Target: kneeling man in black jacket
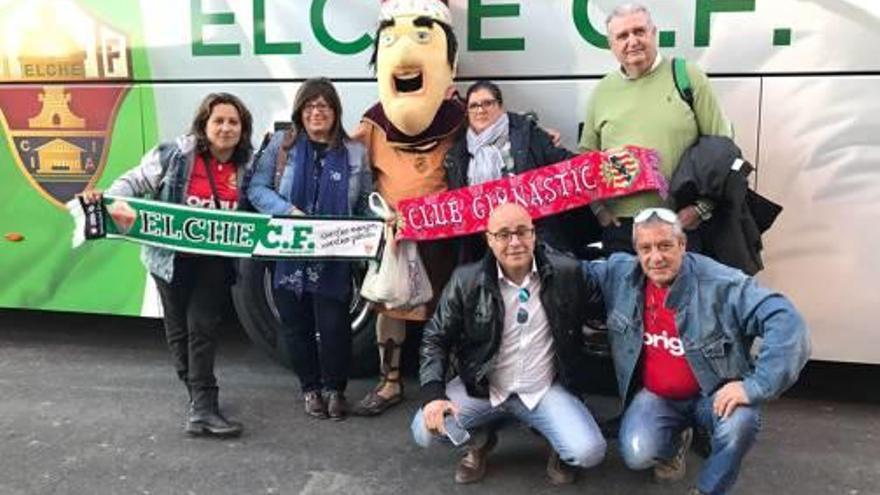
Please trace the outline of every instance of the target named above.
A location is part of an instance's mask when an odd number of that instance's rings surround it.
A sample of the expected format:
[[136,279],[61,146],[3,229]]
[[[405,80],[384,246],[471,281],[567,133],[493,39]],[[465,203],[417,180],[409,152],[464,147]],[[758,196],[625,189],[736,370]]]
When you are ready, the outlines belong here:
[[[457,435],[446,427],[461,427],[472,434],[456,471],[456,483],[469,483],[481,480],[486,473],[486,457],[496,442],[495,433],[484,427],[501,419],[512,418],[524,423],[544,436],[554,450],[547,464],[547,474],[555,485],[574,481],[574,467],[591,467],[600,463],[605,456],[606,443],[590,411],[572,391],[583,345],[582,326],[587,319],[602,315],[601,292],[588,286],[574,259],[536,247],[535,229],[527,211],[517,204],[509,203],[497,207],[490,216],[486,235],[490,251],[482,261],[459,267],[446,287],[435,313],[424,329],[420,375],[424,404],[411,423],[415,442],[425,447],[442,435],[461,440],[467,433]],[[454,355],[458,376],[446,383],[447,370]]]

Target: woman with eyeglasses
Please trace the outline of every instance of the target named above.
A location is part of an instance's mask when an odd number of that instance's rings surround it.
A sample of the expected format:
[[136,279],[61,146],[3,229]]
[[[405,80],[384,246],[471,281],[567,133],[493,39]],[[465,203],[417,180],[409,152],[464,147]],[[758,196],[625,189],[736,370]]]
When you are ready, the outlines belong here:
[[[535,168],[560,162],[574,156],[571,152],[554,144],[550,135],[538,125],[535,119],[526,115],[505,111],[502,90],[494,83],[482,79],[469,87],[466,96],[468,128],[446,155],[445,165],[450,189],[476,185],[507,176],[519,174]],[[578,210],[538,221],[537,228],[542,241],[559,250],[573,252],[577,247],[576,234],[581,226],[587,225],[582,215],[590,215],[588,208]],[[482,257],[486,248],[481,236],[470,236],[463,240],[460,262],[474,261]]]
[[[342,216],[366,215],[368,194],[372,191],[372,178],[364,147],[349,138],[342,126],[342,110],[340,98],[331,81],[325,78],[305,80],[296,94],[292,115],[292,130],[275,133],[256,165],[256,171],[248,189],[248,197],[259,212],[277,215]],[[349,413],[345,393],[350,365],[352,348],[349,307],[352,287],[350,261],[277,261],[274,274],[275,302],[286,330],[283,337],[300,381],[306,414],[321,419],[344,420]]]
[[[243,426],[224,417],[219,410],[217,381],[214,370],[218,333],[230,287],[236,275],[230,258],[178,253],[172,250],[145,245],[141,257],[155,282],[163,308],[166,339],[178,377],[185,384],[190,398],[184,431],[193,436],[235,437],[241,434]],[[189,133],[159,145],[144,156],[139,165],[114,181],[107,192],[116,196],[149,198],[154,200],[203,208],[233,210],[238,208],[244,169],[252,157],[252,116],[240,98],[228,93],[211,93],[203,99],[190,126]],[[110,213],[117,225],[133,225],[136,212],[129,208],[115,208]],[[81,196],[89,203],[101,200],[101,190],[87,190]]]

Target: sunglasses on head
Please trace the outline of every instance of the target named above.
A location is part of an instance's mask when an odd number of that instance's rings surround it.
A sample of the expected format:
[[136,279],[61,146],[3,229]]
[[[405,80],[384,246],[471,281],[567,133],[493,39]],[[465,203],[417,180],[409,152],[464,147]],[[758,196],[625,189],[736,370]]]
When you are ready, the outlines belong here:
[[647,208],[638,212],[633,219],[634,224],[644,223],[653,217],[657,217],[662,221],[667,223],[674,224],[678,221],[678,217],[676,213],[671,210],[664,208]]

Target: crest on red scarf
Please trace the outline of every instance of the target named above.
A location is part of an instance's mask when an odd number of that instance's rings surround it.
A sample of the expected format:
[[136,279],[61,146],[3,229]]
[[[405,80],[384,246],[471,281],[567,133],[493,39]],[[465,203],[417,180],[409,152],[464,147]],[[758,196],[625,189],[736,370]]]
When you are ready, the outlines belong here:
[[641,168],[637,159],[630,150],[624,149],[619,152],[613,154],[609,154],[608,159],[602,163],[601,170],[601,175],[606,185],[615,189],[627,189],[633,184],[641,172]]

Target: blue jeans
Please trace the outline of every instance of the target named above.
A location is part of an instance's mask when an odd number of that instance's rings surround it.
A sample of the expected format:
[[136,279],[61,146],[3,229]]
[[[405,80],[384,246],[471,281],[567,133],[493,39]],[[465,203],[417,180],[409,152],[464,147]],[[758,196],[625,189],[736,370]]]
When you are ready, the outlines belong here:
[[293,362],[295,371],[299,379],[303,393],[324,389],[345,392],[350,368],[352,348],[351,317],[349,313],[348,302],[342,302],[336,299],[305,292],[298,298],[293,291],[282,289],[275,289],[275,301],[284,329],[281,337]]
[[[592,415],[583,403],[559,384],[554,383],[534,409],[530,411],[515,394],[496,407],[492,407],[488,398],[469,397],[462,381],[457,377],[446,386],[446,395],[459,409],[458,418],[464,428],[474,434],[474,430],[502,419],[515,419],[533,428],[546,438],[565,464],[586,468],[598,465],[605,458],[606,443]],[[415,442],[422,447],[427,447],[440,438],[431,434],[424,425],[423,414],[421,408],[412,420],[411,429]]]
[[620,449],[624,461],[630,469],[640,470],[652,467],[660,460],[673,458],[677,450],[680,432],[689,427],[699,427],[709,432],[711,439],[711,453],[704,463],[698,479],[697,488],[702,492],[710,495],[725,494],[730,491],[736,480],[743,458],[753,444],[760,427],[760,409],[755,406],[740,406],[726,419],[719,418],[713,413],[712,404],[715,396],[681,400],[665,399],[643,388],[637,393],[624,413],[619,435]]

